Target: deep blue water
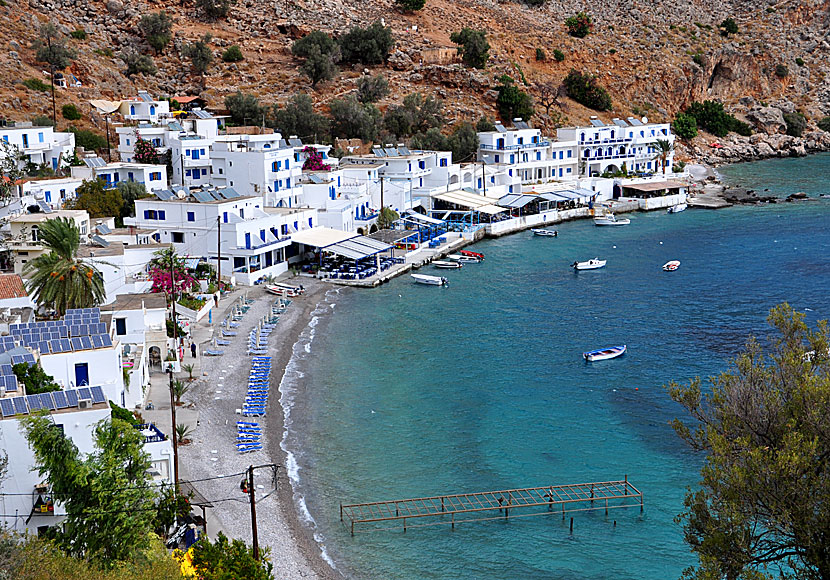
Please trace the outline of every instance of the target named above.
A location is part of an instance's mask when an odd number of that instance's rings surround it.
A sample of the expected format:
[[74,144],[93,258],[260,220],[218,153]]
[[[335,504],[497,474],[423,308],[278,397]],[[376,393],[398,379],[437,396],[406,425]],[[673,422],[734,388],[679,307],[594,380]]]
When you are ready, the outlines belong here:
[[[630,227],[597,228],[585,220],[559,225],[559,238],[536,238],[528,232],[477,244],[473,249],[486,253],[486,261],[443,274],[451,279],[449,289],[414,285],[407,275],[374,290],[339,293],[331,316],[322,317],[309,352],[298,356],[307,389],[292,412],[290,448],[298,454],[302,490],[327,552],[339,568],[358,578],[452,578],[671,579],[695,561],[672,518],[681,511],[685,488],[697,483],[701,457],[687,449],[667,423],[682,412],[666,395],[664,384],[721,373],[751,334],[767,335],[766,314],[773,305],[787,300],[811,322],[830,316],[830,200],[793,204],[633,215]],[[645,493],[645,513],[635,509],[575,514],[574,535],[558,516],[436,527],[356,535],[353,539],[339,521],[338,504],[450,493],[621,479],[626,476]],[[830,156],[749,164],[723,169],[727,180],[784,195],[796,190],[816,194],[830,188],[811,174],[828,175]],[[581,358],[583,350],[626,343],[629,353],[619,359],[586,365]],[[609,261],[603,270],[574,273],[568,264],[597,256]],[[660,265],[674,258],[683,263],[677,272],[664,273]]]

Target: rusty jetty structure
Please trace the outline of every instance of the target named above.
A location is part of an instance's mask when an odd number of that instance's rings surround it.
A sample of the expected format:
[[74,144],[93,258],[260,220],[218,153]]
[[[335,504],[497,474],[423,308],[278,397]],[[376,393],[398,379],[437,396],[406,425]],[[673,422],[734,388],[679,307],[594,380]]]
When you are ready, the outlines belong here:
[[586,511],[605,510],[605,515],[612,509],[639,507],[641,513],[644,508],[643,495],[625,476],[625,480],[617,481],[597,482],[443,495],[427,497],[353,504],[340,504],[340,520],[349,526],[351,533],[385,530],[396,530],[428,526],[449,524],[453,528],[459,523],[544,515],[561,514],[564,521],[565,514]]

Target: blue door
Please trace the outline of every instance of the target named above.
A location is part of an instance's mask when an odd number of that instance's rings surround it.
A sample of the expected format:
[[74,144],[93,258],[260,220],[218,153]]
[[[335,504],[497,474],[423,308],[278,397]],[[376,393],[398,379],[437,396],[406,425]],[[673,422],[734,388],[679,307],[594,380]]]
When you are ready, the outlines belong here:
[[75,370],[76,386],[89,385],[89,378],[88,363],[75,363]]

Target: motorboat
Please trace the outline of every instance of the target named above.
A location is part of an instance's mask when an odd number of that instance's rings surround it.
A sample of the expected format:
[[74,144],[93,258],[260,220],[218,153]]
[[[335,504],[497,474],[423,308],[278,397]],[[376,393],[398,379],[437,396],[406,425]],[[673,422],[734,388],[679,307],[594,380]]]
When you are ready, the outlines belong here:
[[447,259],[462,263],[480,263],[483,259],[473,256],[469,256],[461,254],[448,254]]
[[626,345],[616,346],[585,352],[583,354],[584,359],[589,362],[611,359],[623,355],[626,351]]
[[411,274],[411,276],[416,283],[424,284],[427,285],[444,286],[448,285],[448,280],[443,277],[420,274]]
[[670,207],[667,209],[667,213],[671,214],[672,213],[678,213],[683,211],[687,209],[688,205],[686,203],[682,203]]
[[605,260],[599,260],[598,257],[590,260],[582,262],[573,262],[572,267],[576,270],[588,270],[601,268],[605,266],[607,261]]
[[460,269],[463,265],[457,261],[448,261],[436,260],[431,263],[434,267],[441,269]]
[[278,285],[264,285],[265,291],[271,294],[282,297],[295,297],[298,295]]
[[665,271],[674,271],[678,269],[680,265],[680,261],[678,260],[672,260],[663,265],[662,268]]
[[594,225],[599,226],[621,226],[630,224],[630,219],[619,219],[612,213],[607,213],[607,214],[600,216],[593,217]]
[[461,250],[460,253],[463,256],[475,257],[479,259],[480,260],[484,260],[484,254],[467,250]]
[[531,229],[532,233],[537,236],[548,237],[558,237],[558,230],[536,229]]

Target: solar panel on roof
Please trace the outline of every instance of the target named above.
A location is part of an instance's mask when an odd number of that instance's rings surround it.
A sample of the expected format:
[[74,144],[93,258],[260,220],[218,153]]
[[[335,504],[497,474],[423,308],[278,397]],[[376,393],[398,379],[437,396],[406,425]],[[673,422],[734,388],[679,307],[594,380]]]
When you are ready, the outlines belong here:
[[372,151],[376,157],[381,157],[381,158],[385,156],[383,149],[382,149],[378,147],[374,147],[373,146]]
[[26,400],[26,398],[21,396],[22,397],[14,397],[13,402],[16,415],[17,414],[28,414],[28,406]]
[[56,406],[54,400],[53,402],[52,393],[48,392],[47,393],[43,393],[39,395],[40,401],[42,407],[51,410],[56,410]]
[[[49,354],[50,352],[50,346],[48,341],[40,341],[36,344],[35,348],[42,354]],[[24,357],[25,359],[25,354]]]
[[411,152],[407,147],[403,146],[398,146],[397,151],[402,155],[411,155]]
[[523,121],[515,121],[513,126],[517,129],[528,129],[530,128],[527,122]]
[[57,327],[59,328],[59,332],[58,333],[61,338],[68,338],[69,336],[69,328],[66,326],[60,326],[62,327]]
[[89,336],[81,336],[80,338],[82,345],[82,350],[89,350],[93,348],[92,343],[92,342]]
[[3,417],[10,417],[15,415],[14,406],[11,399],[4,398],[0,400],[0,411]]
[[297,138],[289,138],[288,140],[288,144],[293,147],[299,147],[303,146],[303,144],[301,140]]
[[37,202],[37,204],[40,209],[43,213],[52,213],[52,210],[50,206],[43,201],[42,200]]
[[78,326],[79,331],[79,335],[84,336],[88,336],[89,334],[89,325],[87,324],[82,324]]
[[154,191],[154,193],[159,200],[163,201],[167,201],[176,198],[176,196],[171,190],[164,189]]
[[16,376],[5,376],[5,384],[7,392],[15,392],[19,389],[19,384]]
[[83,350],[83,348],[82,343],[80,338],[75,337],[70,339],[72,347],[73,350],[78,351]]
[[212,197],[204,191],[197,190],[192,192],[193,197],[200,202],[208,202],[213,201]]
[[24,354],[23,356],[24,362],[30,363],[31,364],[35,364],[36,360],[33,354]]
[[31,412],[36,411],[42,408],[42,405],[40,400],[39,395],[29,395],[26,397],[26,401]]
[[68,407],[69,405],[67,401],[66,393],[62,391],[56,391],[52,393],[55,404],[57,409],[63,409]]
[[12,355],[12,364],[19,364],[25,362],[24,356],[20,355]]
[[597,119],[591,119],[590,122],[592,126],[597,127],[604,127],[604,123],[601,121]]
[[628,117],[627,120],[631,126],[642,126],[643,124],[640,120],[632,117]]
[[3,364],[1,365],[0,366],[0,375],[5,376],[14,376],[14,371],[13,373],[12,365],[8,364]]
[[90,400],[92,398],[90,390],[88,387],[82,387],[78,389],[77,390],[78,394],[78,398],[81,400],[85,399]]
[[92,339],[93,347],[96,348],[102,348],[103,346],[103,341],[101,337],[101,335],[92,335],[90,338]]
[[500,133],[506,133],[506,129],[502,124],[496,123],[494,126],[495,130]]
[[393,148],[384,148],[384,150],[387,156],[392,157],[398,157],[399,155],[397,149]]
[[206,193],[211,196],[213,200],[217,201],[221,201],[224,199],[214,190],[207,190]]
[[61,338],[60,341],[61,348],[62,352],[71,352],[72,348],[70,340],[67,338]]
[[102,337],[104,343],[103,347],[111,347],[114,345],[110,336],[106,334],[105,333]]
[[94,244],[104,248],[108,247],[110,244],[110,242],[97,235],[93,235],[92,234],[91,239]]
[[153,100],[149,93],[145,91],[139,91],[138,95],[141,100],[145,102],[153,102]]
[[100,157],[88,157],[83,159],[84,162],[88,167],[93,168],[103,167],[106,166],[106,162]]
[[61,349],[60,341],[58,340],[53,340],[49,342],[49,347],[52,353],[59,353],[63,352]]
[[98,386],[93,386],[91,389],[93,403],[105,403],[107,400],[104,394],[102,387]]
[[212,118],[212,115],[208,112],[200,108],[194,108],[191,112],[193,113],[192,114],[198,118],[203,119],[208,119]]
[[237,191],[232,187],[224,187],[226,188],[222,188],[222,193],[226,198],[231,199],[235,198],[240,197],[240,195],[238,191]]
[[65,391],[67,402],[70,407],[78,407],[78,395],[76,390],[71,389]]

